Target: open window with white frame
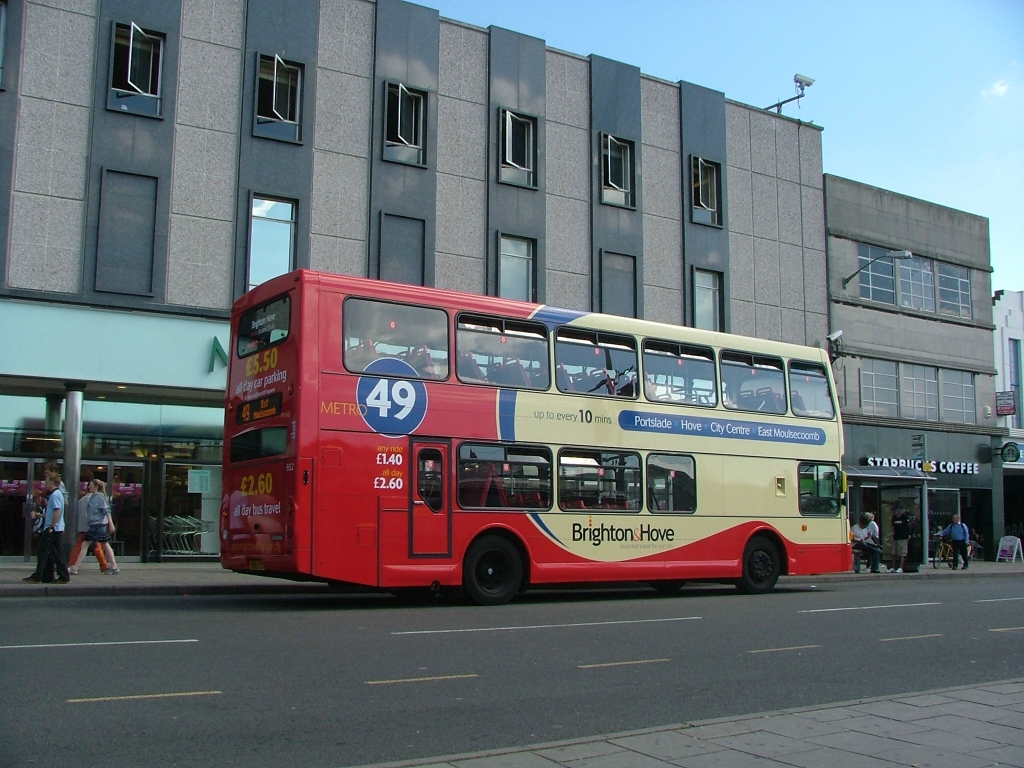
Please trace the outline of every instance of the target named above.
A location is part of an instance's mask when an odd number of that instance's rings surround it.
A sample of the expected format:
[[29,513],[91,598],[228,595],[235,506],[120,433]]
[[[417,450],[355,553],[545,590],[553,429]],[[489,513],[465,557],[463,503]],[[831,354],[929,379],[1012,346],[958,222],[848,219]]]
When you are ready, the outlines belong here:
[[627,207],[635,207],[634,183],[635,179],[635,143],[607,134],[602,134],[602,203]]
[[410,89],[400,83],[387,83],[385,94],[385,135],[383,155],[385,160],[420,165],[426,165],[426,139],[425,135],[427,98],[426,92]]
[[161,74],[165,37],[162,33],[143,29],[134,22],[122,23],[114,22],[112,32],[110,82],[107,101],[107,109],[158,118],[161,114]]
[[536,143],[537,123],[535,118],[513,112],[509,110],[501,110],[501,160],[499,168],[499,181],[529,187],[536,187]]
[[253,134],[261,137],[296,142],[301,141],[301,120],[303,69],[301,64],[284,60],[278,54],[257,56],[256,103]]
[[720,178],[721,174],[721,164],[708,161],[694,155],[692,159],[692,199],[691,218],[694,223],[715,226],[722,226],[722,204]]

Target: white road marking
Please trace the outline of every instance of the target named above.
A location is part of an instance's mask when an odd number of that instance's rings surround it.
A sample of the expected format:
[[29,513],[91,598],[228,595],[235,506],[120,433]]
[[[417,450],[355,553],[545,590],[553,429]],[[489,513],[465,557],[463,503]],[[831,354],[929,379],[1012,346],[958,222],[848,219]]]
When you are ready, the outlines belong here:
[[214,690],[210,691],[201,691],[155,694],[148,694],[102,697],[68,699],[66,703],[87,703],[117,701],[150,699],[171,698],[214,695],[221,695],[221,691]]
[[394,635],[417,635],[484,632],[509,631],[554,628],[567,628],[618,625],[670,622],[700,620],[700,616],[639,620],[631,620],[552,624],[491,627],[431,630],[398,631],[390,633]]
[[928,634],[916,636],[893,637],[889,638],[880,638],[878,642],[889,642],[906,640],[925,639],[930,638],[943,637],[943,633],[938,633],[936,634]]
[[990,632],[1007,632],[1020,631],[1024,630],[1024,626],[1019,626],[1021,627],[1017,627],[997,628],[987,630]]
[[1009,598],[987,599],[976,600],[973,602],[980,603],[996,602],[1011,601],[1015,601],[1024,600],[1024,597],[1013,597]]
[[768,649],[750,650],[746,651],[747,653],[754,654],[789,651],[798,650],[818,648],[822,646],[819,645],[805,645],[801,646],[785,647]]
[[370,681],[365,681],[365,685],[376,685],[419,682],[448,680],[474,678],[479,676],[476,674],[458,674],[460,675],[436,676],[399,679],[380,680]]
[[796,611],[799,613],[818,613],[847,611],[864,610],[871,610],[893,608],[903,608],[941,605],[941,602],[923,602],[925,603],[905,604],[877,605],[854,607],[835,608],[802,610]]
[[9,649],[61,648],[64,647],[81,647],[104,646],[159,644],[194,643],[200,641],[197,639],[175,639],[173,640],[149,640],[127,641],[94,642],[72,643],[33,644],[29,645],[10,645],[0,646],[0,650]]
[[663,658],[660,659],[655,659],[626,661],[578,665],[578,668],[583,669],[600,668],[633,665],[638,665],[667,662],[671,659]]

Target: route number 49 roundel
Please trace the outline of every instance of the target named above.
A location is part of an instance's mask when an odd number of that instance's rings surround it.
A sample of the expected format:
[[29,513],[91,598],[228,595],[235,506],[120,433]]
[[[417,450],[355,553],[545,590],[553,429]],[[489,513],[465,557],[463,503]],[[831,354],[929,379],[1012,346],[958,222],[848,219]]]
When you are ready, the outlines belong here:
[[357,385],[357,400],[362,418],[371,430],[389,437],[398,437],[410,434],[421,425],[427,410],[427,391],[423,382],[415,378],[392,379],[387,376],[417,377],[415,369],[406,362],[393,358],[383,358],[372,361],[364,371],[364,375],[359,378]]

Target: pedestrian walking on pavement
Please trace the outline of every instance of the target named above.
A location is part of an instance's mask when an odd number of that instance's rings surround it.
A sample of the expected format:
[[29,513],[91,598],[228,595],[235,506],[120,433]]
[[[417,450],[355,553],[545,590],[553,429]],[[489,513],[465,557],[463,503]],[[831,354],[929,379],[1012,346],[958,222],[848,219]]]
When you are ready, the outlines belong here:
[[906,514],[901,502],[897,502],[895,506],[892,521],[893,535],[892,550],[893,564],[896,568],[896,573],[903,573],[908,550],[908,544],[910,536],[911,522],[910,516]]
[[[85,558],[91,544],[102,573],[106,573],[111,569],[116,569],[116,564],[112,566],[113,560],[112,549],[109,559],[105,553],[109,548],[109,537],[107,529],[109,506],[105,494],[105,484],[102,480],[94,479],[89,482],[88,492],[80,501],[80,512],[78,516],[79,537],[70,561],[69,572],[73,575],[77,575],[79,566]],[[89,533],[95,530],[107,535],[105,539],[90,538]]]
[[[40,540],[36,572],[23,581],[49,583],[70,583],[70,576],[64,556],[62,542],[65,525],[64,514],[66,501],[60,490],[61,480],[59,473],[47,475],[45,483],[49,495],[44,520],[44,529]],[[53,578],[56,570],[56,579]]]
[[969,565],[969,552],[970,534],[968,526],[961,522],[960,514],[954,514],[950,525],[940,532],[940,537],[949,537],[954,551],[954,561],[952,567],[955,571],[961,559],[963,563],[963,569],[967,569]]

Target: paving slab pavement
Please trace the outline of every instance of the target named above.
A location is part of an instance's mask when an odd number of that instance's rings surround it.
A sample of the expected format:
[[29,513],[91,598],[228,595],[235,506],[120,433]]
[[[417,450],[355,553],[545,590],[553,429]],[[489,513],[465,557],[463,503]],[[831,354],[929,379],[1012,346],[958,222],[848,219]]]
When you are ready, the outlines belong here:
[[516,748],[377,764],[358,768],[889,768],[986,768],[991,765],[1024,768],[1024,678],[1019,678],[915,693],[855,700],[816,707],[804,707],[737,717],[689,722],[648,729]]
[[[78,576],[73,576],[69,584],[44,584],[26,583],[21,580],[34,572],[34,562],[0,562],[0,597],[148,595],[213,594],[323,594],[343,592],[366,591],[359,588],[325,584],[318,582],[300,582],[246,573],[237,573],[224,570],[218,562],[120,563],[120,574],[112,576],[100,573],[94,558],[85,559]],[[895,574],[846,573],[811,576],[780,577],[779,587],[855,581],[869,582],[878,579],[958,579],[992,577],[1024,577],[1024,562],[1002,562],[974,561],[968,570],[953,571],[944,566],[934,570],[929,564],[916,573]]]

